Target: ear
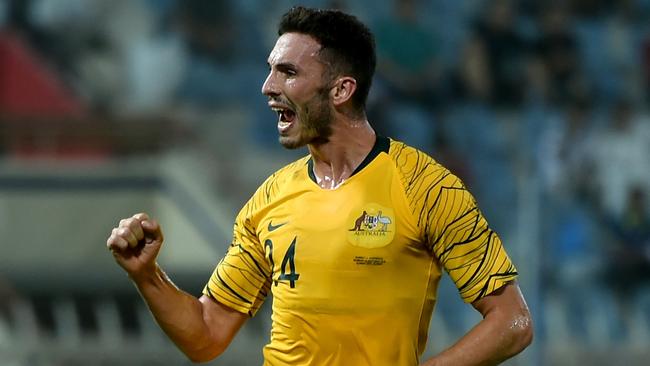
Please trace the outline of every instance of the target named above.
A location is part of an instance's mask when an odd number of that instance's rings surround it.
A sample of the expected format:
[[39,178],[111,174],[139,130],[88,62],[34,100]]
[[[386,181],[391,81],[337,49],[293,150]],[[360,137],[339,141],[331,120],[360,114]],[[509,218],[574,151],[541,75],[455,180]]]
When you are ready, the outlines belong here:
[[345,76],[337,79],[334,84],[330,92],[330,96],[335,107],[342,105],[351,99],[356,90],[357,84],[356,80],[351,77]]

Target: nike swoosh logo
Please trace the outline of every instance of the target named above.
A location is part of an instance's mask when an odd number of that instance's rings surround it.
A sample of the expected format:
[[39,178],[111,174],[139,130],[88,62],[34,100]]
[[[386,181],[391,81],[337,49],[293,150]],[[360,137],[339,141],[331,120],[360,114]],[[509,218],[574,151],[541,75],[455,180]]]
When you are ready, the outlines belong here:
[[287,222],[276,225],[272,225],[272,222],[269,222],[268,227],[268,231],[270,232],[274,231],[283,226],[286,224],[287,224]]

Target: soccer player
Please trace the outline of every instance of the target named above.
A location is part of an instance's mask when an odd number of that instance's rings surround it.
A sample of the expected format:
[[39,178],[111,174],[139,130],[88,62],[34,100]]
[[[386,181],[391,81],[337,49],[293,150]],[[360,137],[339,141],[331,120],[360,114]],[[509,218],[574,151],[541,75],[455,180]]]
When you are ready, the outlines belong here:
[[415,366],[421,362],[441,271],[446,270],[457,286],[461,297],[481,313],[484,318],[454,345],[420,365],[487,365],[499,363],[523,350],[532,340],[531,316],[516,282],[517,272],[506,253],[498,236],[490,229],[472,197],[458,178],[425,154],[398,141],[376,135],[363,112],[375,66],[374,39],[369,30],[355,18],[342,12],[295,7],[283,16],[279,28],[279,37],[268,59],[269,74],[261,90],[278,116],[277,126],[280,144],[291,149],[307,146],[309,155],[288,165],[268,177],[236,217],[233,241],[198,299],[178,289],[155,262],[164,238],[159,224],[142,212],[119,222],[106,243],[118,263],[129,274],[161,327],[182,351],[193,361],[208,361],[222,353],[247,319],[255,314],[270,291],[273,295],[272,329],[269,343],[263,348],[264,365]]

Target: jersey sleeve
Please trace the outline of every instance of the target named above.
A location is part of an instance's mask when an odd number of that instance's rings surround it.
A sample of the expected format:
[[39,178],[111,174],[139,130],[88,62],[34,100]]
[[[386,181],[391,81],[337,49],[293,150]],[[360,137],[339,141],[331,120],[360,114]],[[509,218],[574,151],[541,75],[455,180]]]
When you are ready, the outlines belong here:
[[517,272],[506,252],[497,234],[490,229],[487,222],[478,208],[474,198],[459,179],[425,153],[394,140],[391,144],[390,152],[400,176],[405,195],[413,214],[414,221],[419,231],[420,239],[451,277],[465,302],[471,303],[491,293],[516,277]]
[[266,260],[264,248],[260,244],[256,233],[256,229],[251,217],[254,210],[255,202],[254,197],[242,209],[236,219],[234,226],[234,233],[232,242],[223,259],[219,262],[204,289],[203,294],[237,311],[253,316],[259,309],[270,289],[270,269]]
[[425,202],[427,214],[426,218],[425,235],[428,248],[438,259],[456,285],[463,300],[469,304],[489,294],[517,277],[517,271],[507,254],[498,235],[490,229],[486,220],[477,206],[475,199],[457,177],[445,170],[431,188]]

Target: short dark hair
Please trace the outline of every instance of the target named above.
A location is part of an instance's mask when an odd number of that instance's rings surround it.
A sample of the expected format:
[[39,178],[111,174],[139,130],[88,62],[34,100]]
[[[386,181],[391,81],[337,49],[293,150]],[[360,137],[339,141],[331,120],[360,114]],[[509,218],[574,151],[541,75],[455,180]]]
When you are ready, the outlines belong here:
[[319,54],[332,68],[332,72],[336,75],[347,74],[353,77],[357,82],[357,89],[352,98],[353,105],[361,110],[365,107],[376,65],[375,42],[373,35],[366,25],[353,16],[337,10],[328,10],[314,9],[298,6],[291,9],[283,15],[278,28],[278,35],[294,32],[309,35],[319,42],[322,48]]

